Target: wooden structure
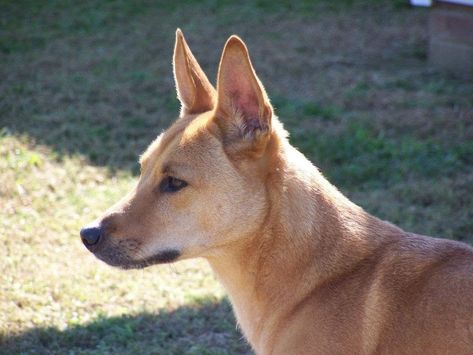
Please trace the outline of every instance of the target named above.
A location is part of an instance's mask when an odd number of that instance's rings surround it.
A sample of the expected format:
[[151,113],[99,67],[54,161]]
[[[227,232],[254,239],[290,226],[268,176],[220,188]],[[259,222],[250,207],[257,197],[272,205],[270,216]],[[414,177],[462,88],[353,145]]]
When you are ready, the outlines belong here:
[[411,0],[411,4],[419,6],[432,6],[430,17],[429,32],[429,60],[431,64],[450,72],[459,77],[473,80],[473,0],[443,0],[439,1],[425,0]]

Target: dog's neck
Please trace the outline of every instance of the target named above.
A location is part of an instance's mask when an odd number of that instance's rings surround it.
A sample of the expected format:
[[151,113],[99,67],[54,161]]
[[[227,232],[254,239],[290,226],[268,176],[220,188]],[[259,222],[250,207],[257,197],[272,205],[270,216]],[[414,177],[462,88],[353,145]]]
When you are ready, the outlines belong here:
[[[393,235],[399,234],[399,229],[372,216],[351,202],[329,183],[307,159],[287,143],[283,143],[278,164],[279,173],[267,182],[268,196],[271,206],[270,215],[260,232],[252,238],[208,258],[211,266],[228,292],[240,325],[247,338],[257,352],[264,352],[277,334],[272,333],[279,321],[318,286],[347,272],[357,263],[365,258]],[[261,339],[265,340],[266,344],[261,344]]]

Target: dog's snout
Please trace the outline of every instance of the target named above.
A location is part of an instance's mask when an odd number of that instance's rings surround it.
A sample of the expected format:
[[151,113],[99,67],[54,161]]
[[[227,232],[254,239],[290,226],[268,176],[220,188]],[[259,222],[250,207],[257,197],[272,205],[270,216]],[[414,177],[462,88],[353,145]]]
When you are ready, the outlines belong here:
[[80,234],[82,241],[86,247],[90,249],[92,247],[98,244],[102,236],[103,232],[102,228],[98,226],[93,226],[91,227],[85,227],[81,229]]

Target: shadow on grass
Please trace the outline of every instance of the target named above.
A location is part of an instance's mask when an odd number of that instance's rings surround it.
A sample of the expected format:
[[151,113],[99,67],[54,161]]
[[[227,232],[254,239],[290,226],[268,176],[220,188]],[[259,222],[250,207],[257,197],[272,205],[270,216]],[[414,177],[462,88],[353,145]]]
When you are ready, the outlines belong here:
[[[113,1],[109,3],[93,0],[83,3],[64,3],[51,0],[38,7],[28,1],[0,6],[8,16],[4,20],[6,28],[5,39],[0,40],[0,62],[4,62],[0,75],[4,79],[0,85],[0,129],[15,135],[24,135],[35,143],[51,147],[59,160],[65,155],[81,155],[94,165],[106,166],[113,170],[131,170],[136,174],[138,170],[137,157],[146,147],[180,112],[172,79],[172,68],[171,64],[175,25],[179,21],[173,17],[176,6],[164,6],[165,2],[144,2],[134,5],[126,1]],[[42,45],[36,45],[34,38],[39,38]],[[24,46],[19,44],[29,42],[35,43]]]
[[0,353],[5,354],[31,353],[50,354],[79,353],[102,354],[106,353],[115,354],[218,354],[226,353],[233,354],[250,354],[251,352],[246,342],[236,328],[230,305],[225,299],[219,302],[204,301],[191,305],[181,307],[173,311],[162,311],[158,314],[154,314],[145,312],[134,315],[126,315],[114,317],[100,317],[90,323],[83,325],[73,325],[63,330],[52,327],[32,329],[18,335],[0,337]]
[[[175,27],[183,26],[202,65],[213,81],[221,48],[214,48],[216,43],[223,44],[225,28],[250,37],[248,30],[266,14],[284,14],[299,19],[309,13],[313,16],[345,10],[355,6],[370,7],[377,2],[370,0],[347,0],[336,2],[326,0],[270,1],[244,1],[236,7],[229,1],[144,1],[132,2],[119,0],[106,2],[95,0],[80,2],[45,1],[41,6],[31,1],[4,3],[0,9],[0,20],[4,22],[5,34],[0,41],[0,61],[6,61],[0,70],[0,98],[0,127],[16,135],[26,135],[36,142],[51,147],[60,159],[64,155],[81,155],[95,165],[138,172],[137,157],[156,136],[177,116],[179,108],[172,80],[171,62]],[[303,112],[328,119],[338,113],[331,108],[308,105]],[[190,15],[204,13],[206,20]],[[384,1],[385,6],[394,1]],[[200,40],[193,40],[201,34]]]

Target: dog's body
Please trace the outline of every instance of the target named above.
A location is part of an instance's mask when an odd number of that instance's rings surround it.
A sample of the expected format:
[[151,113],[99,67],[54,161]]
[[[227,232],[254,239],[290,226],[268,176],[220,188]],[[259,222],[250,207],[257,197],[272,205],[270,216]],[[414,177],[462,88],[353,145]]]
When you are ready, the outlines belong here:
[[453,354],[473,353],[473,249],[464,244],[411,234],[372,216],[351,202],[329,183],[307,159],[288,143],[284,129],[275,116],[264,89],[253,70],[245,45],[236,37],[231,37],[225,47],[220,64],[216,91],[210,84],[178,31],[174,59],[174,69],[178,94],[182,104],[181,117],[149,147],[141,159],[142,173],[136,188],[93,226],[82,230],[81,235],[87,247],[103,260],[112,265],[129,268],[193,257],[205,257],[227,290],[242,330],[258,354],[426,353]]

